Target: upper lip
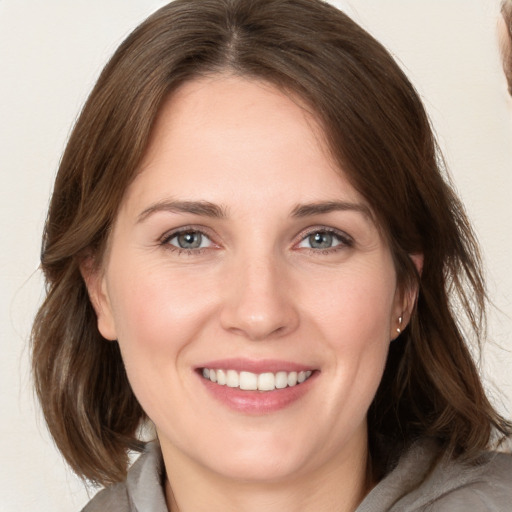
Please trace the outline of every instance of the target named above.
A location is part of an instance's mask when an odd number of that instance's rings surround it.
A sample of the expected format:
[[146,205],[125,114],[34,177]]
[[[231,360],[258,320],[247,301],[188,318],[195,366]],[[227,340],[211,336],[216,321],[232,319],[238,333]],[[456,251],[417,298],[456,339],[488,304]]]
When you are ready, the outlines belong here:
[[291,372],[295,371],[298,372],[316,369],[310,365],[285,360],[267,359],[255,360],[240,358],[230,358],[224,359],[209,361],[197,366],[197,369],[202,369],[204,368],[217,370],[221,369],[226,370],[245,371],[258,374],[269,372],[274,373],[281,371]]

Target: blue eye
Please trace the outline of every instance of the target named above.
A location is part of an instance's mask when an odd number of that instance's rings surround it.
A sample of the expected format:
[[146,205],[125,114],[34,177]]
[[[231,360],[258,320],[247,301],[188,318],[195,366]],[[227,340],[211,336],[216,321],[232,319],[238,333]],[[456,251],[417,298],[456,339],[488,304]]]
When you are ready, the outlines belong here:
[[323,232],[319,232],[311,235],[307,237],[310,247],[316,249],[327,249],[332,247],[335,241],[333,235],[330,233]]
[[165,242],[179,249],[188,250],[202,249],[203,248],[210,247],[212,244],[211,240],[204,234],[198,231],[193,231],[191,230],[178,233],[170,236]]
[[319,250],[328,250],[336,247],[342,245],[346,246],[351,245],[351,240],[347,237],[332,231],[326,230],[317,230],[306,235],[301,241],[298,246],[300,248],[305,248]]

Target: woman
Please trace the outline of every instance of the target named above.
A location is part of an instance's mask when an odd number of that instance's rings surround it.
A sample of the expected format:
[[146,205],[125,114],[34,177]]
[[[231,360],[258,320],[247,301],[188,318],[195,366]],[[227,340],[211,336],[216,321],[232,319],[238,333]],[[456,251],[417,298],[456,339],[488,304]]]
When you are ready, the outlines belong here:
[[[115,483],[96,496],[85,510],[313,510],[318,511],[453,510],[460,504],[475,510],[504,510],[510,500],[511,456],[489,453],[492,441],[510,435],[512,426],[494,411],[485,395],[458,320],[465,313],[479,341],[485,296],[476,244],[462,206],[443,177],[440,158],[425,112],[415,91],[386,50],[336,8],[315,0],[176,0],[153,15],[129,36],[103,71],[73,131],[59,169],[44,235],[42,262],[49,293],[34,323],[33,362],[36,386],[49,427],[63,455],[80,476],[103,485]],[[139,430],[151,421],[159,441],[143,445]],[[144,452],[127,474],[129,449]]]

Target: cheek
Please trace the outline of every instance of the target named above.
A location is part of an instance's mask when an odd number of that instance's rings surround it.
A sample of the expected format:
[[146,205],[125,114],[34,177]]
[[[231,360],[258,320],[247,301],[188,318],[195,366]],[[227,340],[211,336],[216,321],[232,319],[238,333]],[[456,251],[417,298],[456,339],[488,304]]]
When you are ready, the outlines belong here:
[[[158,331],[161,327],[165,332],[177,322],[182,323],[194,318],[202,308],[204,294],[199,294],[196,284],[187,279],[187,274],[169,271],[156,265],[152,266],[144,262],[129,262],[124,269],[120,265],[110,271],[109,293],[116,323],[124,334],[129,334],[138,329]],[[182,327],[176,326],[176,330],[181,331]]]
[[[161,416],[167,414],[167,401],[173,400],[170,390],[179,389],[189,369],[184,363],[188,349],[198,337],[200,332],[213,316],[212,309],[212,302],[207,294],[198,292],[199,283],[193,282],[185,276],[144,266],[130,266],[125,260],[110,271],[109,289],[114,320],[116,327],[120,349],[130,384],[138,400],[150,418],[157,423],[162,423]],[[161,390],[167,390],[164,402]]]
[[360,267],[347,269],[347,271],[341,271],[322,283],[318,282],[316,286],[310,287],[307,309],[312,319],[316,319],[319,327],[328,332],[331,340],[348,350],[351,347],[355,349],[361,348],[365,345],[386,344],[390,341],[389,334],[393,313],[396,308],[396,289],[394,271],[391,266],[385,273],[381,268],[375,268],[371,265],[365,265]]
[[[352,403],[355,414],[363,413],[371,401],[380,381],[386,360],[390,341],[390,328],[396,304],[395,274],[391,262],[387,267],[368,265],[351,268],[349,272],[340,273],[325,288],[322,294],[317,287],[309,303],[309,318],[314,332],[321,333],[324,339],[326,349],[330,352],[330,357],[334,379],[338,384],[337,390],[331,399],[347,404]],[[333,409],[342,406],[338,403]]]
[[110,274],[109,293],[111,299],[112,309],[120,346],[127,368],[140,367],[149,362],[154,367],[172,366],[176,364],[177,355],[196,337],[198,332],[213,318],[214,304],[211,291],[215,288],[207,285],[199,287],[198,279],[190,279],[190,275],[133,263],[128,269],[118,265]]

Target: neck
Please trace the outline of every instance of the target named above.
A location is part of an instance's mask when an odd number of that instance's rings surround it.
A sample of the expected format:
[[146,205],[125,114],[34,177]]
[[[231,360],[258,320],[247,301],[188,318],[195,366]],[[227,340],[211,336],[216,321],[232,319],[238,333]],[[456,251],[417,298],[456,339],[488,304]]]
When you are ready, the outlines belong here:
[[[166,495],[167,505],[170,512],[209,512],[213,510],[222,510],[226,512],[259,512],[263,509],[267,512],[282,512],[282,510],[293,510],[299,512],[354,512],[373,485],[369,455],[365,437],[364,444],[358,450],[355,446],[343,457],[335,457],[324,466],[276,481],[255,482],[238,480],[214,473],[203,467],[182,459],[182,454],[175,453],[165,461],[168,477],[166,481]],[[169,465],[167,460],[172,461]]]

